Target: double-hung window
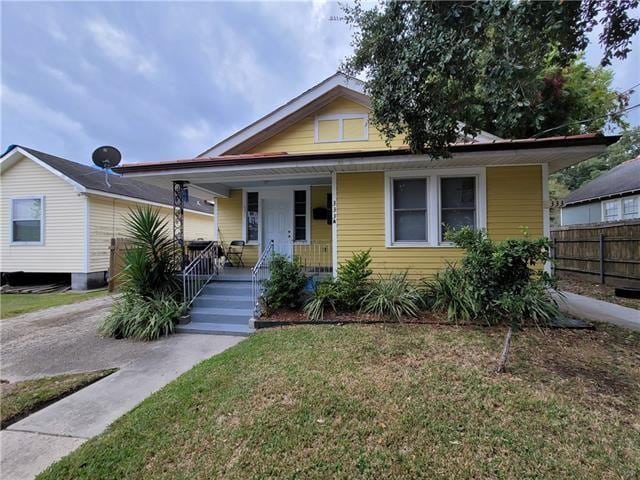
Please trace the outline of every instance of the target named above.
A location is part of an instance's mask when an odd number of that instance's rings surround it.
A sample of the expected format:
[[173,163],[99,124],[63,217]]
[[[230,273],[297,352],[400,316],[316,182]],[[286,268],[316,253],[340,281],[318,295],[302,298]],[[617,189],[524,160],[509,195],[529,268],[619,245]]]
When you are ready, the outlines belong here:
[[246,197],[246,242],[258,242],[259,206],[259,196],[258,192],[247,192]]
[[294,193],[294,240],[297,241],[303,242],[307,241],[307,190],[296,190]]
[[476,196],[476,177],[442,177],[440,181],[440,240],[445,242],[445,234],[448,229],[458,229],[464,227],[476,228],[477,219]]
[[623,218],[628,219],[640,218],[640,197],[633,197],[629,198],[622,198]]
[[16,198],[11,200],[11,239],[12,243],[26,243],[41,244],[43,240],[43,197],[33,197],[31,198]]
[[412,243],[419,242],[427,242],[428,238],[428,213],[427,209],[428,201],[428,182],[427,178],[402,178],[404,179],[393,179],[393,203],[392,207],[393,215],[393,241],[396,243],[408,242]]
[[612,221],[619,220],[620,216],[620,202],[617,198],[616,200],[612,200],[603,202],[603,217],[604,221]]

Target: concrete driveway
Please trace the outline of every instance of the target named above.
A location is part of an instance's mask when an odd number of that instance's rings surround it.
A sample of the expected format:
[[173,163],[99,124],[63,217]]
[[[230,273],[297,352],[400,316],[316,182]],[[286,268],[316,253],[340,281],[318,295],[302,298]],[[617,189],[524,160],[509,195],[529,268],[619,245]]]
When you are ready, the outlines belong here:
[[49,465],[74,450],[88,439],[102,432],[111,423],[147,397],[198,363],[242,341],[245,337],[177,334],[152,342],[140,342],[102,338],[97,333],[97,327],[107,313],[112,300],[104,298],[41,311],[2,321],[2,377],[14,381],[27,378],[116,367],[119,371],[31,415],[0,432],[0,469],[3,477],[15,480],[32,479]]
[[98,327],[107,314],[114,298],[108,296],[74,304],[61,306],[22,315],[2,320],[0,324],[0,340],[1,356],[0,377],[11,382],[32,378],[69,373],[92,371],[109,368],[119,368],[139,358],[148,352],[161,348],[166,339],[155,342],[143,342],[127,340],[118,340],[101,337],[98,333]]

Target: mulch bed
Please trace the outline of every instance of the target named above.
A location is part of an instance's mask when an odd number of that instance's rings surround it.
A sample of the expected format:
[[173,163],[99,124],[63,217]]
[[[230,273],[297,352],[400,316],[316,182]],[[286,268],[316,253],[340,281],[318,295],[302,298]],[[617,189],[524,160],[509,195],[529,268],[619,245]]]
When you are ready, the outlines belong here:
[[281,309],[267,317],[263,317],[255,322],[255,329],[292,325],[319,324],[369,324],[392,323],[415,324],[431,324],[438,325],[443,324],[450,325],[453,323],[448,321],[444,315],[440,315],[436,313],[427,312],[416,318],[412,317],[404,317],[398,323],[392,320],[386,319],[370,314],[346,313],[326,313],[324,319],[315,321],[308,320],[304,312],[299,310]]

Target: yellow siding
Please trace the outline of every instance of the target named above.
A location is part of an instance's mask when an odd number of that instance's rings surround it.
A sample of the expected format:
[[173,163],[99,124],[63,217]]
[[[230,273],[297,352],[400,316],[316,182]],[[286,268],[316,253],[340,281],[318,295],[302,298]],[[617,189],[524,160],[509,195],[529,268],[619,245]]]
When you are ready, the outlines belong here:
[[[90,200],[89,240],[90,244],[89,267],[90,272],[107,270],[109,265],[109,248],[111,238],[122,237],[126,236],[125,219],[131,209],[140,204],[136,202],[91,195]],[[198,239],[213,240],[214,224],[213,216],[207,215],[201,215],[186,211],[185,216],[185,241]],[[171,233],[172,223],[172,210],[167,207],[153,207],[159,209],[161,213],[167,220],[168,233]]]
[[[382,172],[337,174],[337,217],[338,263],[346,261],[356,252],[371,249],[372,267],[376,273],[383,274],[394,272],[408,271],[411,278],[415,279],[433,275],[449,261],[459,260],[461,253],[460,249],[444,247],[406,248],[385,246],[384,176]],[[527,226],[532,235],[541,236],[543,231],[542,214],[541,167],[505,167],[487,168],[487,226],[490,237],[497,240],[521,235],[521,226]]]
[[[377,150],[386,149],[387,147],[378,130],[370,122],[368,130],[368,141],[356,141],[315,143],[315,116],[348,113],[370,113],[370,109],[343,97],[341,97],[313,114],[308,116],[271,138],[251,149],[249,153],[276,152],[302,153],[361,150]],[[403,143],[401,139],[395,139],[392,144],[392,148],[399,148]],[[353,134],[353,125],[348,124],[349,133]]]
[[[224,243],[225,247],[233,240],[239,240],[243,238],[242,211],[242,189],[232,189],[229,198],[221,198],[217,200],[218,218],[218,227],[220,231],[220,238]],[[327,224],[326,220],[315,220],[311,219],[311,241],[327,243],[326,249],[327,257],[331,253],[331,225]],[[326,207],[326,195],[331,192],[331,186],[312,186],[311,191],[311,209],[318,207]],[[254,245],[245,246],[243,260],[248,267],[256,263],[258,256],[258,247]],[[296,254],[304,256],[308,248],[302,245],[296,248]]]
[[[1,254],[1,271],[6,272],[16,271],[35,272],[54,272],[75,273],[84,272],[84,222],[85,198],[77,193],[70,184],[29,159],[23,158],[1,175],[0,181],[1,199],[1,226],[0,230]],[[44,245],[10,245],[10,219],[11,197],[44,195]]]
[[487,229],[491,238],[495,240],[503,240],[509,237],[522,237],[522,227],[527,227],[529,234],[538,237],[544,235],[543,217],[542,166],[522,166],[520,167],[495,167],[487,168]]

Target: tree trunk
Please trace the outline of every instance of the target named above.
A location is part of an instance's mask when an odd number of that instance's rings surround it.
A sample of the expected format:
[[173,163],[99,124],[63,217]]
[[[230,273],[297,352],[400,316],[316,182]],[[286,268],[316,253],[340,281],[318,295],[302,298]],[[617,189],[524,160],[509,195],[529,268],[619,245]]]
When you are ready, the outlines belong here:
[[501,355],[496,369],[496,373],[503,373],[506,371],[506,367],[513,330],[512,326],[509,326],[508,330],[506,334]]

